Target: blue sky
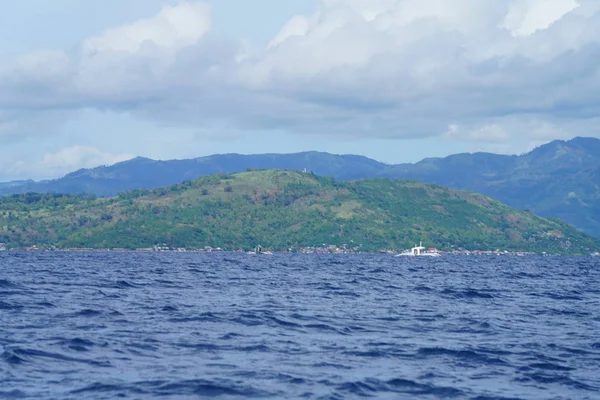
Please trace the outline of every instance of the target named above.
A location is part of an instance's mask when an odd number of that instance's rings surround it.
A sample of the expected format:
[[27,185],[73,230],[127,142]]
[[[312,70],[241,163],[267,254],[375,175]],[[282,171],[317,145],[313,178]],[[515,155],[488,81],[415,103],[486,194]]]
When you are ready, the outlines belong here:
[[284,153],[309,150],[361,154],[389,163],[414,162],[424,158],[462,152],[487,151],[512,154],[521,153],[552,140],[584,136],[600,137],[600,2],[593,0],[219,0],[208,1],[112,0],[93,2],[74,0],[22,0],[3,3],[0,24],[0,180],[55,178],[78,168],[109,164],[139,155],[159,159],[186,158],[219,153]]

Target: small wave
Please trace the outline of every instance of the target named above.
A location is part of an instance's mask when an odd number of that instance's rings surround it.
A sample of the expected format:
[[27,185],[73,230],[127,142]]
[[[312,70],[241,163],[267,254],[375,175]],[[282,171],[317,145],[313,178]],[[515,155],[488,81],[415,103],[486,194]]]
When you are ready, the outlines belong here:
[[99,293],[104,296],[109,298],[113,298],[117,299],[121,297],[117,294],[108,294],[102,291],[103,290],[98,290],[98,294]]
[[233,364],[219,363],[208,363],[207,362],[206,367],[213,368],[217,368],[229,370],[234,370],[238,369],[238,366]]
[[[14,348],[3,352],[3,358],[10,363],[16,363],[18,364],[33,361],[38,358],[47,359],[51,359],[63,361],[82,363],[100,367],[109,367],[111,366],[110,362],[104,361],[99,361],[76,358],[67,356],[57,353],[48,352],[35,349],[31,349]],[[6,357],[5,354],[9,354]]]
[[524,377],[514,379],[517,381],[524,382],[533,381],[537,383],[548,385],[549,384],[558,384],[574,388],[580,390],[592,391],[597,392],[600,388],[596,386],[589,385],[564,375],[553,374],[535,373],[529,373],[524,375]]
[[260,344],[260,345],[240,346],[234,349],[239,350],[245,352],[267,352],[271,351],[270,347],[266,346],[267,345]]
[[435,289],[430,288],[429,286],[423,285],[419,285],[415,287],[414,290],[419,291],[427,292],[431,292]]
[[495,357],[490,357],[482,353],[471,350],[459,350],[449,349],[441,347],[430,347],[425,348],[419,348],[418,353],[424,356],[449,356],[457,358],[463,360],[477,362],[487,364],[506,364],[506,362],[499,358]]
[[46,301],[42,301],[44,302],[40,302],[34,303],[38,306],[45,308],[54,308],[57,306],[54,303]]
[[570,371],[575,369],[573,368],[564,366],[557,364],[546,362],[544,363],[537,363],[531,364],[526,367],[528,369],[540,369],[545,370],[564,371]]
[[398,290],[402,290],[403,288],[399,286],[395,285],[387,284],[389,285],[382,286],[386,289]]
[[350,325],[352,326],[347,326],[343,328],[343,332],[349,334],[355,332],[373,332],[373,330],[362,326],[356,325]]
[[108,393],[115,392],[117,397],[127,397],[126,393],[133,392],[139,394],[148,394],[148,391],[143,390],[139,388],[132,388],[131,386],[118,384],[111,384],[101,383],[97,382],[80,389],[72,390],[70,394],[97,393]]
[[18,399],[25,398],[29,397],[26,393],[19,390],[4,391],[0,390],[0,398],[8,400],[11,399]]
[[[562,294],[558,293],[550,292],[545,292],[541,295],[544,297],[548,297],[555,300],[583,300],[583,298],[579,295]],[[538,296],[540,295],[536,294],[534,295]]]
[[462,397],[466,394],[459,389],[451,387],[436,386],[428,384],[422,384],[411,380],[398,378],[387,381],[383,381],[376,379],[367,379],[363,381],[353,382],[347,382],[340,385],[336,388],[340,391],[363,397],[371,397],[379,393],[383,392],[402,393],[414,396],[432,396],[436,398],[451,398]]
[[62,340],[59,344],[73,350],[81,352],[89,351],[89,348],[95,346],[95,343],[89,340],[78,338]]
[[14,365],[21,364],[25,362],[26,362],[25,358],[21,357],[16,353],[14,351],[9,349],[10,350],[5,350],[0,356],[3,360],[9,364]]
[[244,336],[236,333],[230,332],[220,337],[220,339],[224,340],[228,340],[237,339],[241,337],[243,337]]
[[229,263],[235,265],[241,265],[245,264],[242,260],[226,257],[224,257],[222,261],[226,263]]
[[382,390],[380,388],[369,382],[365,382],[359,381],[357,382],[347,382],[342,384],[338,386],[338,390],[344,392],[348,392],[354,395],[365,397],[371,397],[375,393]]
[[401,320],[401,318],[399,317],[380,317],[376,320],[391,322],[396,322]]
[[383,351],[375,350],[370,350],[368,351],[349,351],[343,352],[343,354],[360,357],[375,358],[385,358],[390,357],[395,355],[388,350],[381,350]]
[[138,288],[139,286],[139,285],[131,283],[125,280],[120,280],[116,282],[114,286],[116,288],[123,289],[134,288]]
[[272,378],[283,383],[288,384],[298,385],[301,384],[306,384],[307,380],[302,378],[282,373],[278,373]]
[[582,349],[575,348],[564,346],[559,346],[552,344],[551,343],[548,347],[552,348],[569,353],[573,355],[579,355],[584,356],[590,354],[590,352]]
[[578,311],[579,310],[574,310],[555,308],[548,308],[547,310],[538,312],[541,314],[546,314],[564,316],[574,316],[585,317],[590,315],[590,313]]
[[6,279],[0,279],[0,288],[15,289],[22,288],[22,286]]
[[305,315],[297,313],[293,313],[289,315],[291,316],[290,317],[295,319],[305,321],[309,321],[314,320],[314,318],[313,316]]
[[438,386],[427,384],[420,384],[409,380],[395,379],[387,382],[388,387],[393,391],[405,392],[410,394],[419,395],[429,395],[438,398],[464,397],[464,392],[459,389],[451,387]]
[[355,292],[347,291],[339,291],[335,290],[337,291],[332,291],[328,294],[330,294],[334,296],[342,296],[356,298],[360,298],[361,296],[361,295]]
[[177,284],[174,281],[166,279],[157,279],[153,281],[162,285],[160,286],[164,286],[167,287],[171,286],[179,288],[183,288],[186,286],[182,286]]
[[316,283],[315,286],[317,289],[327,291],[332,291],[341,290],[344,288],[336,284],[334,284],[327,282],[319,282],[321,283]]
[[303,327],[308,328],[315,329],[319,331],[325,331],[334,332],[342,334],[346,333],[342,332],[334,327],[327,324],[308,324]]
[[249,386],[245,386],[228,382],[216,382],[198,379],[199,380],[188,380],[161,385],[153,392],[165,396],[176,396],[187,395],[213,397],[224,396],[259,397],[268,397],[275,394]]
[[448,295],[457,298],[461,298],[472,299],[476,298],[487,299],[493,299],[494,297],[493,295],[473,289],[469,289],[462,291],[457,291],[450,289],[443,289],[442,294]]
[[2,301],[0,301],[0,310],[10,310],[21,309],[24,307],[21,305],[17,304],[13,304]]
[[532,279],[543,278],[544,276],[540,274],[531,273],[525,272],[516,272],[518,273],[507,272],[506,275],[510,278],[523,278]]
[[172,318],[167,321],[177,323],[196,322],[214,322],[221,321],[221,317],[220,317],[215,314],[210,312],[204,313],[189,317]]
[[185,343],[181,342],[183,343],[177,343],[177,346],[180,347],[190,349],[205,351],[219,351],[230,346],[223,346],[212,343],[207,342],[199,343]]
[[275,322],[276,325],[278,325],[286,327],[293,327],[297,328],[304,327],[300,324],[299,324],[276,317],[269,317],[268,319],[274,322]]
[[313,365],[314,368],[332,368],[344,370],[351,370],[354,369],[350,366],[339,364],[324,362],[320,362]]
[[91,309],[84,309],[80,311],[73,314],[73,316],[92,317],[97,316],[102,314],[102,311]]
[[264,321],[262,317],[253,313],[242,313],[236,318],[234,318],[230,320],[232,322],[247,326],[256,326],[263,325]]

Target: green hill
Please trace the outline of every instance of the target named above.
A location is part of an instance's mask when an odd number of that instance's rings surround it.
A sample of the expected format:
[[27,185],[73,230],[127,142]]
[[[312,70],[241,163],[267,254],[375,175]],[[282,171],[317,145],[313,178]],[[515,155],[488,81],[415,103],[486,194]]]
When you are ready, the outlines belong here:
[[344,244],[364,250],[404,249],[421,240],[427,245],[445,249],[458,248],[581,254],[587,254],[600,248],[597,240],[578,231],[564,222],[538,217],[526,211],[519,211],[485,196],[418,182],[379,179],[350,182],[340,182],[310,174],[284,170],[256,170],[227,175],[214,175],[160,189],[129,191],[116,197],[99,199],[87,195],[29,194],[11,196],[0,199],[0,240],[10,248],[38,247],[79,248],[146,248],[161,242],[173,247],[200,248],[210,246],[233,250],[253,248],[257,244],[276,250],[301,247]]

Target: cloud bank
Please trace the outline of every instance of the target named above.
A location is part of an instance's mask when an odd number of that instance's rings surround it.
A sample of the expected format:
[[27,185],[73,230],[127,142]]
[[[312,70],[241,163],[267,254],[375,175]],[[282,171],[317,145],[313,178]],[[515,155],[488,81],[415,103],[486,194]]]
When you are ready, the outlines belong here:
[[71,113],[84,107],[130,113],[138,118],[182,126],[193,126],[210,137],[212,131],[247,132],[270,129],[304,135],[324,135],[343,138],[432,138],[497,143],[518,142],[526,145],[579,135],[592,136],[600,131],[600,63],[600,3],[594,0],[322,0],[311,15],[297,15],[287,21],[265,49],[253,49],[237,39],[219,37],[211,32],[211,9],[206,3],[185,0],[174,6],[164,6],[154,17],[107,30],[71,49],[46,49],[0,61],[0,141],[12,142],[48,133],[43,125],[54,126],[70,118]]
[[36,162],[27,162],[16,160],[10,158],[4,158],[0,164],[4,174],[19,176],[26,176],[39,175],[42,170],[43,172],[42,176],[47,178],[61,176],[80,168],[93,168],[102,165],[111,165],[116,163],[134,158],[135,156],[131,154],[115,154],[103,152],[95,147],[89,146],[71,146],[52,153],[46,153],[40,161]]

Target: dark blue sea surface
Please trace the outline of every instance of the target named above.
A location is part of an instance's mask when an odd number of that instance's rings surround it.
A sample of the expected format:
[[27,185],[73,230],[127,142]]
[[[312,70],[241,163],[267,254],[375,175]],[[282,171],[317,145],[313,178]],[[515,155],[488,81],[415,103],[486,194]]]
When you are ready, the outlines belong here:
[[211,397],[228,398],[312,398],[335,399],[366,397],[389,399],[600,399],[600,258],[488,256],[451,256],[436,258],[398,258],[387,255],[305,255],[299,254],[251,255],[235,253],[154,253],[4,252],[0,254],[0,398],[5,399],[191,399]]

